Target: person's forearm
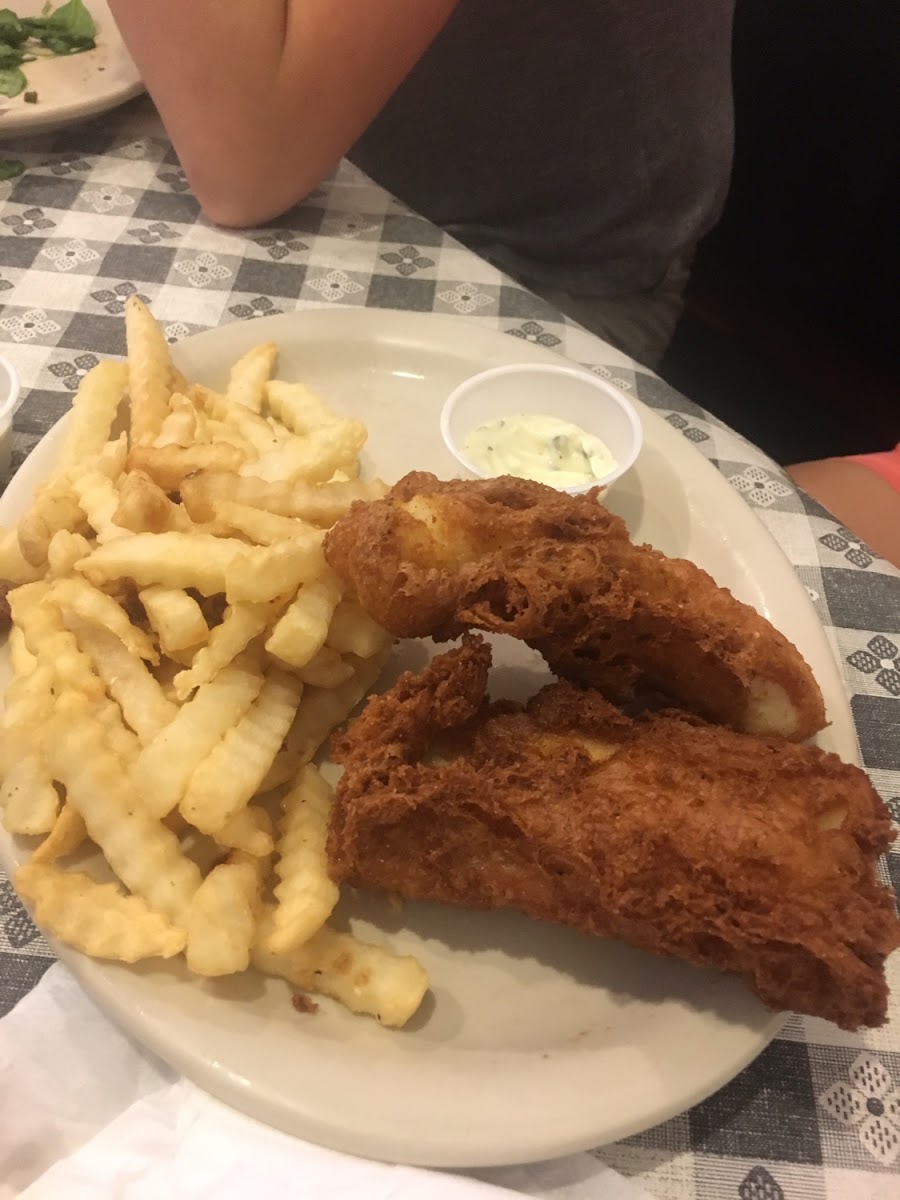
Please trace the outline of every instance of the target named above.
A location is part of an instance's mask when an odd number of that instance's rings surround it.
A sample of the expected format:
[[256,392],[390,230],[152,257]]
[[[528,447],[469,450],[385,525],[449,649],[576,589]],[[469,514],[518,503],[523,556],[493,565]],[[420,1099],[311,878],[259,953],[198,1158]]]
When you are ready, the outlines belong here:
[[793,480],[879,555],[900,568],[900,494],[887,480],[866,466],[852,459],[835,458],[798,464],[785,468]]
[[253,225],[279,214],[311,191],[360,135],[431,42],[456,5],[457,0],[229,0],[110,0],[110,7],[170,135],[195,194],[212,220],[228,225]]

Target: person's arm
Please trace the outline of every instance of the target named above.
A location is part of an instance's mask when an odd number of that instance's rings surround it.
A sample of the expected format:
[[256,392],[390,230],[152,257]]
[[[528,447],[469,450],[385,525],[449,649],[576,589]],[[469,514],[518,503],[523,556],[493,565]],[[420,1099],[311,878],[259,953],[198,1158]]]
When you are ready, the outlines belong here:
[[900,569],[900,493],[886,479],[861,463],[852,459],[835,458],[801,463],[785,468],[795,482],[880,556]]
[[[439,32],[459,0],[110,0],[110,7],[127,46],[160,113],[195,194],[211,219],[226,226],[249,226],[277,216],[310,192],[354,143]],[[448,87],[464,86],[461,80],[448,80]]]

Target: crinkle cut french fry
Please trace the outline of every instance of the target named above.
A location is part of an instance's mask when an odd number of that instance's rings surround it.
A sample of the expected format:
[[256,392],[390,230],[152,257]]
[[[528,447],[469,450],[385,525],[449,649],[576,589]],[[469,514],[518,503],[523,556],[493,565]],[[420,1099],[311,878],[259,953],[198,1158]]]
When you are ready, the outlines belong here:
[[83,472],[73,479],[71,486],[74,494],[91,527],[95,531],[98,540],[101,544],[115,538],[127,535],[128,531],[114,524],[113,516],[119,504],[118,493],[114,484],[108,477],[98,470]]
[[191,397],[195,404],[200,407],[207,417],[221,422],[238,433],[253,449],[257,455],[271,451],[279,445],[278,439],[271,427],[264,418],[243,405],[221,394],[196,384],[191,390]]
[[35,567],[45,567],[50,542],[54,534],[61,529],[68,529],[75,532],[85,532],[88,528],[86,518],[71,490],[68,479],[64,477],[43,485],[37,489],[32,505],[20,520],[17,533],[19,549],[25,561]]
[[188,381],[179,368],[173,364],[171,374],[171,390],[173,394],[179,393],[184,395],[188,392],[190,385]]
[[89,529],[86,516],[73,489],[83,472],[96,473],[110,481],[117,478],[123,467],[126,447],[124,436],[116,441],[106,443],[93,459],[79,467],[73,467],[51,478],[37,488],[30,507],[19,522],[17,533],[20,552],[26,561],[34,566],[42,567],[46,565],[51,540],[60,529],[76,533],[86,533]]
[[258,456],[258,452],[252,443],[236,430],[227,424],[207,418],[207,431],[210,442],[215,444],[232,446],[240,451],[244,456],[245,460],[250,460]]
[[341,654],[352,654],[360,658],[367,658],[380,651],[392,641],[391,636],[363,610],[357,601],[344,597],[336,607],[332,616],[325,644]]
[[[230,472],[202,471],[184,479],[180,494],[181,500],[192,520],[196,522],[209,522],[215,517],[221,502],[231,500],[246,503],[253,503],[247,496],[247,492],[255,493],[257,483],[261,489],[269,487],[261,481],[248,481]],[[254,507],[264,507],[258,504]]]
[[114,442],[107,442],[92,459],[78,467],[72,467],[52,477],[37,488],[30,507],[19,521],[17,536],[21,554],[30,565],[42,567],[46,564],[50,543],[55,533],[62,529],[78,533],[87,532],[89,528],[86,516],[77,498],[75,486],[84,472],[96,473],[108,480],[116,479],[124,466],[126,447],[124,436]]
[[304,580],[319,576],[326,570],[321,531],[299,536],[293,540],[264,547],[246,547],[228,563],[225,573],[225,594],[229,604],[248,602],[253,603],[265,602],[295,591]]
[[297,670],[298,677],[306,684],[322,688],[334,688],[351,679],[354,674],[353,667],[340,656],[338,652],[324,644],[305,665]]
[[18,531],[15,527],[0,531],[0,579],[15,585],[19,585],[40,580],[43,575],[43,562],[35,566],[25,558],[20,547]]
[[278,542],[319,532],[313,526],[295,518],[283,517],[265,510],[227,500],[219,501],[215,515],[207,527],[208,532],[229,536],[237,533],[260,545],[271,545]]
[[260,789],[264,793],[292,779],[301,766],[311,761],[333,730],[346,719],[375,682],[386,664],[391,650],[387,649],[366,660],[349,659],[354,667],[353,678],[333,689],[305,688],[296,716],[284,743]]
[[87,830],[81,814],[67,801],[60,809],[52,828],[33,853],[30,860],[30,865],[51,864],[73,853],[80,847],[87,837]]
[[[55,586],[42,583],[25,586],[10,594],[15,619],[23,632],[27,646],[36,653],[37,665],[25,681],[14,680],[7,692],[7,715],[29,734],[29,730],[43,738],[46,709],[52,705],[52,690],[68,689],[92,702],[94,715],[106,732],[116,753],[125,760],[133,759],[137,749],[134,738],[124,726],[119,708],[106,694],[102,675],[95,670],[95,660],[77,640],[73,630],[77,627],[87,630],[90,637],[111,639],[128,660],[132,658],[118,640],[106,630],[92,625],[67,611],[65,615],[54,599]],[[20,697],[28,693],[30,706],[17,715]],[[121,692],[123,681],[116,674],[112,681],[116,690]],[[4,729],[3,747],[9,731]],[[5,748],[0,759],[7,757]]]
[[71,575],[74,570],[75,563],[91,552],[91,544],[84,535],[66,530],[57,530],[48,544],[46,579],[62,578]]
[[102,728],[111,748],[123,765],[130,766],[136,761],[141,749],[141,743],[136,733],[126,726],[122,713],[117,703],[108,700],[95,706],[95,714],[98,722]]
[[14,675],[27,675],[33,670],[37,663],[37,659],[28,649],[21,629],[13,624],[9,631],[7,644],[11,667]]
[[[124,471],[128,455],[128,433],[122,433],[112,442],[107,442],[89,463],[84,464],[115,482]],[[73,468],[76,474],[85,467]]]
[[67,799],[82,815],[90,837],[102,850],[111,868],[130,891],[144,898],[150,906],[176,922],[182,921],[190,900],[202,880],[198,868],[181,851],[177,837],[136,800],[131,775],[114,754],[88,703],[74,693],[61,696],[49,725],[44,748],[52,775],[64,785]]
[[80,468],[72,468],[69,474],[77,477],[80,472],[85,469],[95,470],[113,482],[117,481],[124,471],[128,452],[127,433],[122,433],[114,440],[106,442],[95,457]]
[[230,401],[240,404],[255,413],[262,411],[266,385],[271,378],[278,355],[278,349],[275,343],[269,342],[259,344],[243,355],[231,368],[226,394]]
[[130,430],[132,447],[151,441],[159,433],[168,411],[168,401],[172,388],[172,367],[168,344],[159,326],[144,303],[135,294],[126,300],[125,316],[128,363],[128,386],[130,398]]
[[192,774],[180,804],[182,815],[193,825],[204,832],[214,834],[248,804],[266,775],[292,723],[303,689],[302,683],[287,672],[272,670],[266,678],[257,698],[240,719],[229,729]]
[[157,435],[151,444],[159,448],[173,444],[186,447],[202,440],[208,440],[205,435],[205,423],[185,393],[174,392],[169,401],[169,410]]
[[366,438],[366,428],[361,422],[341,418],[326,426],[313,429],[303,437],[291,439],[254,461],[245,463],[239,470],[241,476],[258,478],[269,481],[302,479],[311,483],[324,483],[331,479],[335,472],[356,460]]
[[148,532],[159,533],[170,531],[189,531],[192,523],[185,510],[172,502],[164,490],[145,471],[134,469],[123,474],[118,483],[118,505],[112,517],[115,524],[134,533]]
[[198,602],[182,589],[167,588],[160,585],[152,585],[140,591],[139,596],[151,625],[157,634],[162,652],[169,654],[199,645],[207,640],[210,632]]
[[73,467],[80,467],[100,452],[108,440],[128,383],[128,366],[125,362],[103,361],[91,368],[82,379],[74,400],[65,438],[57,464],[57,470],[61,472]]
[[227,500],[262,509],[280,516],[299,518],[322,528],[328,528],[347,512],[354,502],[379,499],[388,490],[382,481],[351,481],[342,483],[270,482],[256,478],[236,476],[226,472],[204,471],[185,479],[182,484],[181,497],[192,519],[198,522],[212,520],[221,501]]
[[302,584],[295,599],[275,626],[265,645],[268,652],[290,666],[301,669],[324,647],[332,614],[342,595],[342,585],[332,571],[326,570],[321,577]]
[[222,622],[211,630],[207,644],[201,647],[193,658],[190,668],[180,672],[174,677],[173,684],[178,701],[184,701],[194,689],[212,680],[220,670],[233,661],[267,626],[272,609],[269,604],[236,604],[227,606]]
[[240,810],[216,832],[215,837],[219,845],[233,848],[233,854],[246,854],[254,858],[260,858],[270,855],[274,849],[274,840],[272,832],[272,823],[264,809],[259,805],[251,804]]
[[46,762],[39,752],[33,751],[22,756],[4,777],[0,789],[0,807],[4,828],[10,833],[20,835],[36,835],[49,833],[55,824],[60,805],[59,796],[50,778]]
[[262,879],[252,860],[245,858],[215,866],[206,877],[192,899],[186,922],[187,934],[186,957],[188,968],[197,975],[218,976],[245,971],[250,963],[250,952],[261,902]]
[[50,599],[50,585],[42,582],[22,586],[9,593],[8,598],[14,622],[22,629],[28,649],[40,660],[45,660],[62,683],[100,704],[106,699],[103,683],[94,672],[91,661],[78,647],[75,637],[65,626],[61,611]]
[[87,654],[95,670],[120,708],[125,720],[144,745],[150,742],[178,713],[178,706],[166,698],[159,684],[143,662],[129,652],[119,639],[106,630],[80,620],[72,614],[64,615],[82,650]]
[[114,579],[131,578],[141,587],[159,584],[169,587],[193,588],[207,596],[225,592],[228,569],[235,560],[249,551],[246,544],[236,539],[217,538],[207,534],[191,534],[180,532],[167,532],[159,534],[142,533],[115,540],[98,547],[75,567],[92,582],[101,585]]
[[294,435],[275,417],[270,415],[265,418],[273,432],[279,444],[286,442],[292,439]]
[[35,923],[66,944],[93,957],[133,962],[152,957],[172,957],[185,948],[185,933],[163,915],[151,909],[145,901],[136,895],[126,895],[113,883],[101,884],[88,875],[80,872],[64,872],[51,865],[35,865],[33,861],[15,871],[14,881],[16,888],[34,907]]
[[297,435],[305,435],[316,429],[332,425],[344,419],[328,407],[324,402],[302,383],[271,380],[267,385],[265,390],[266,402],[269,410],[288,430]]
[[174,719],[144,748],[134,768],[134,783],[148,811],[163,818],[180,802],[195,770],[234,725],[238,723],[256,698],[263,684],[262,675],[257,671],[233,664],[220,672],[214,680],[200,688],[192,698],[179,709]]
[[[196,654],[204,647],[202,642],[180,649],[172,649],[169,653],[168,657],[172,665],[177,668],[186,669],[190,669]],[[170,698],[177,700],[173,690]]]
[[44,602],[50,595],[50,583],[40,580],[17,586],[6,594],[13,623],[21,630],[27,646],[31,653],[37,655],[39,644],[60,626],[54,624],[54,609],[44,612]]
[[187,476],[197,471],[211,470],[220,471],[237,471],[246,461],[246,455],[232,444],[196,442],[186,447],[174,444],[159,447],[151,445],[141,445],[133,447],[127,461],[128,470],[141,469],[167,492],[178,490]]
[[32,734],[39,732],[39,727],[53,703],[53,692],[56,676],[51,663],[44,658],[36,657],[34,666],[28,671],[15,675],[7,687],[1,721],[4,728],[18,726],[26,730],[26,737],[31,738]]
[[345,464],[343,468],[335,471],[328,484],[345,483],[358,480],[360,471],[360,465],[359,458]]
[[269,914],[260,921],[251,954],[253,965],[264,974],[280,976],[303,991],[328,995],[353,1012],[375,1016],[383,1025],[401,1028],[417,1011],[429,986],[428,976],[421,964],[413,957],[396,955],[386,949],[359,941],[351,934],[338,932],[325,925],[308,941],[284,955],[276,955],[267,949],[271,918]]
[[[258,915],[262,913],[262,889],[268,881],[271,870],[272,855],[274,850],[274,824],[269,814],[261,804],[251,804],[241,811],[242,825],[245,835],[243,839],[249,845],[237,845],[230,851],[227,862],[249,862],[256,872],[260,888]],[[252,848],[248,843],[253,843],[256,848]]]
[[339,889],[329,876],[326,843],[332,799],[332,789],[313,765],[308,763],[300,772],[294,785],[281,800],[282,816],[278,823],[279,835],[276,844],[277,859],[275,869],[280,881],[274,889],[276,904],[272,912],[270,931],[266,945],[273,952],[283,954],[308,941],[327,921],[339,899]]
[[5,705],[0,726],[0,775],[4,776],[11,772],[24,754],[39,751],[45,723],[53,709],[56,676],[51,665],[45,661],[38,660],[34,668],[27,674],[15,676],[8,686],[4,699]]
[[132,655],[154,664],[159,663],[159,654],[149,636],[129,619],[128,615],[111,596],[90,584],[80,575],[54,581],[49,594],[50,599],[60,607],[91,624],[107,630],[119,639]]

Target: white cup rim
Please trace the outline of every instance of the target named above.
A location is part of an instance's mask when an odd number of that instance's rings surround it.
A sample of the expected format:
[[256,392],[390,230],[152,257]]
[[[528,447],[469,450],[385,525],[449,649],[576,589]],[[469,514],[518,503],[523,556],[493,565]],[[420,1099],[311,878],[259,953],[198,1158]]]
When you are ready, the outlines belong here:
[[603,379],[584,369],[567,364],[535,363],[518,363],[489,368],[470,376],[452,390],[445,401],[441,411],[440,426],[442,437],[447,448],[464,468],[476,477],[485,478],[483,470],[469,460],[451,433],[450,426],[456,405],[472,390],[485,381],[502,376],[529,374],[563,375],[574,378],[593,387],[615,403],[628,422],[632,436],[632,451],[618,461],[616,467],[597,480],[575,487],[558,489],[572,495],[582,494],[596,487],[605,488],[615,482],[633,466],[639,455],[643,444],[643,426],[636,409],[631,400]]

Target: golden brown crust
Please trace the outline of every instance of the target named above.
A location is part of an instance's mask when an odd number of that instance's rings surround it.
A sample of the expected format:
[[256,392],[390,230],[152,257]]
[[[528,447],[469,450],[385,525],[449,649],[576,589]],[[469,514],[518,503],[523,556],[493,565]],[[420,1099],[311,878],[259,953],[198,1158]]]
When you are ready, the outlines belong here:
[[[329,563],[357,593],[363,606],[395,636],[452,639],[468,628],[509,634],[540,650],[554,674],[597,689],[628,710],[673,704],[720,724],[803,740],[825,726],[824,700],[808,666],[796,648],[753,608],[740,602],[696,565],[630,542],[624,522],[601,506],[596,492],[574,498],[539,484],[514,478],[443,482],[424,472],[407,475],[381,500],[357,505],[328,533],[324,547]],[[775,693],[775,708],[760,694],[760,687]]]
[[[507,702],[489,707],[484,697],[491,651],[471,635],[419,675],[405,675],[386,695],[372,699],[354,725],[334,740],[333,754],[346,770],[337,788],[328,845],[334,876],[358,885],[473,908],[513,907],[533,916],[739,975],[768,1006],[821,1016],[849,1029],[883,1023],[887,1006],[883,959],[900,944],[900,928],[891,894],[876,879],[875,859],[892,838],[888,813],[863,772],[816,748],[738,734],[678,713],[660,713],[632,721],[594,693],[564,682],[548,686],[524,709]],[[450,761],[434,763],[435,746]]]

